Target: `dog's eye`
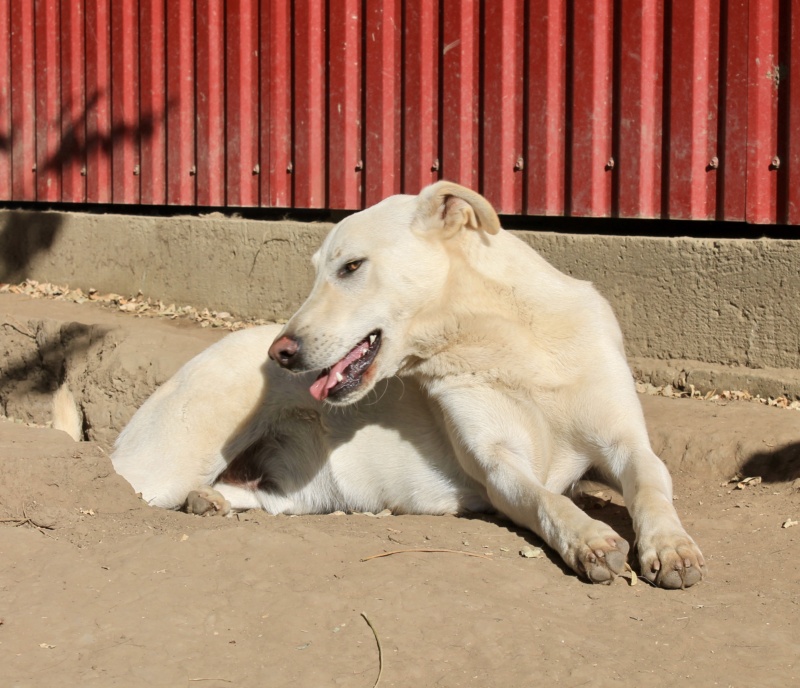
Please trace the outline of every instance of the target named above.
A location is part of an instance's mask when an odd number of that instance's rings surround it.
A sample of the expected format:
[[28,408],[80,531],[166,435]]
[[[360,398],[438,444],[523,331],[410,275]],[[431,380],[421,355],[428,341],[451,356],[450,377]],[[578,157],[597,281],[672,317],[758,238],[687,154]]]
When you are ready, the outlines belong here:
[[363,259],[347,262],[339,271],[340,276],[346,276],[353,273],[359,269],[365,260]]

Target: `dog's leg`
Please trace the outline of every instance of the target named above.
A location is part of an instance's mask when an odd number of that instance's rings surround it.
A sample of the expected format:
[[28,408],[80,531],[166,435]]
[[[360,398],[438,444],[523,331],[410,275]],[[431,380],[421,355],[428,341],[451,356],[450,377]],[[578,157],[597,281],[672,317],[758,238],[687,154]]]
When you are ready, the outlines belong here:
[[232,511],[232,507],[230,502],[218,491],[212,487],[208,486],[202,486],[188,493],[184,508],[187,513],[203,516],[217,515],[222,516],[228,516]]
[[607,393],[611,386],[605,385],[586,393],[596,401],[591,405],[583,404],[582,413],[589,443],[597,447],[599,458],[596,464],[621,491],[627,508],[632,517],[642,575],[660,587],[671,588],[685,588],[699,582],[705,573],[705,561],[699,548],[683,527],[673,504],[672,481],[666,466],[651,449],[642,410],[632,384],[627,392],[618,386],[613,397]]
[[548,430],[544,419],[540,417],[537,427],[531,427],[531,409],[522,412],[503,395],[486,388],[445,389],[437,396],[456,442],[463,450],[457,453],[465,472],[484,486],[492,505],[519,525],[529,529],[538,535],[561,556],[568,566],[594,583],[609,583],[624,570],[629,544],[608,525],[590,517],[568,498],[545,488],[537,474],[537,467],[546,463],[545,456],[551,449],[548,445]]
[[629,544],[608,525],[590,517],[568,498],[545,489],[540,482],[515,466],[521,462],[518,456],[511,456],[507,448],[496,446],[480,463],[494,463],[493,467],[485,472],[483,480],[491,503],[516,523],[532,530],[557,552],[570,567],[593,583],[609,583],[624,571]]
[[705,574],[705,561],[699,548],[683,527],[673,504],[671,479],[665,466],[648,445],[633,449],[615,449],[616,459],[614,463],[622,466],[618,478],[624,500],[631,515],[637,538],[637,548],[643,577],[664,588],[685,588],[699,582]]

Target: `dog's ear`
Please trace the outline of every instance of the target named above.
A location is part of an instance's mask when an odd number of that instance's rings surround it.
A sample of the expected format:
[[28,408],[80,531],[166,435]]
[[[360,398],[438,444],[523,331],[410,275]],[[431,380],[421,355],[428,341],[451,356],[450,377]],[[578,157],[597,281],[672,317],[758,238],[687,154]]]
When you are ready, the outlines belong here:
[[501,227],[497,214],[489,202],[479,194],[467,188],[448,181],[439,181],[423,189],[418,196],[418,204],[417,217],[429,231],[440,231],[445,239],[453,236],[463,228],[483,231],[489,234],[497,234]]

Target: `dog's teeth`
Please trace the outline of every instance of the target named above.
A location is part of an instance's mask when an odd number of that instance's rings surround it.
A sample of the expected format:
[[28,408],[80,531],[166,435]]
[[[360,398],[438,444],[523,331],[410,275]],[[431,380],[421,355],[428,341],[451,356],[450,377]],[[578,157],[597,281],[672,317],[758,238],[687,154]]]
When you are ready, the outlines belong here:
[[375,334],[371,334],[370,336],[369,334],[369,341],[370,345],[374,344],[375,340],[376,340],[376,336]]
[[336,373],[336,378],[339,383],[341,383],[344,379],[343,375],[339,372]]

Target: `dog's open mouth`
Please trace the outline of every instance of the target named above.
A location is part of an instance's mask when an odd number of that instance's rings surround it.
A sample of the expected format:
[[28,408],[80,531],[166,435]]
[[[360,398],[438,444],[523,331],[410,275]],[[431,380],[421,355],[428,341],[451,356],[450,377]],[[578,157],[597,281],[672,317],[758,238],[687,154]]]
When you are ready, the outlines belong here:
[[345,395],[355,389],[361,384],[363,377],[375,359],[381,344],[381,333],[379,329],[368,335],[364,340],[360,342],[344,357],[330,368],[323,370],[314,383],[310,386],[310,393],[315,399],[322,401],[328,398],[334,399]]

